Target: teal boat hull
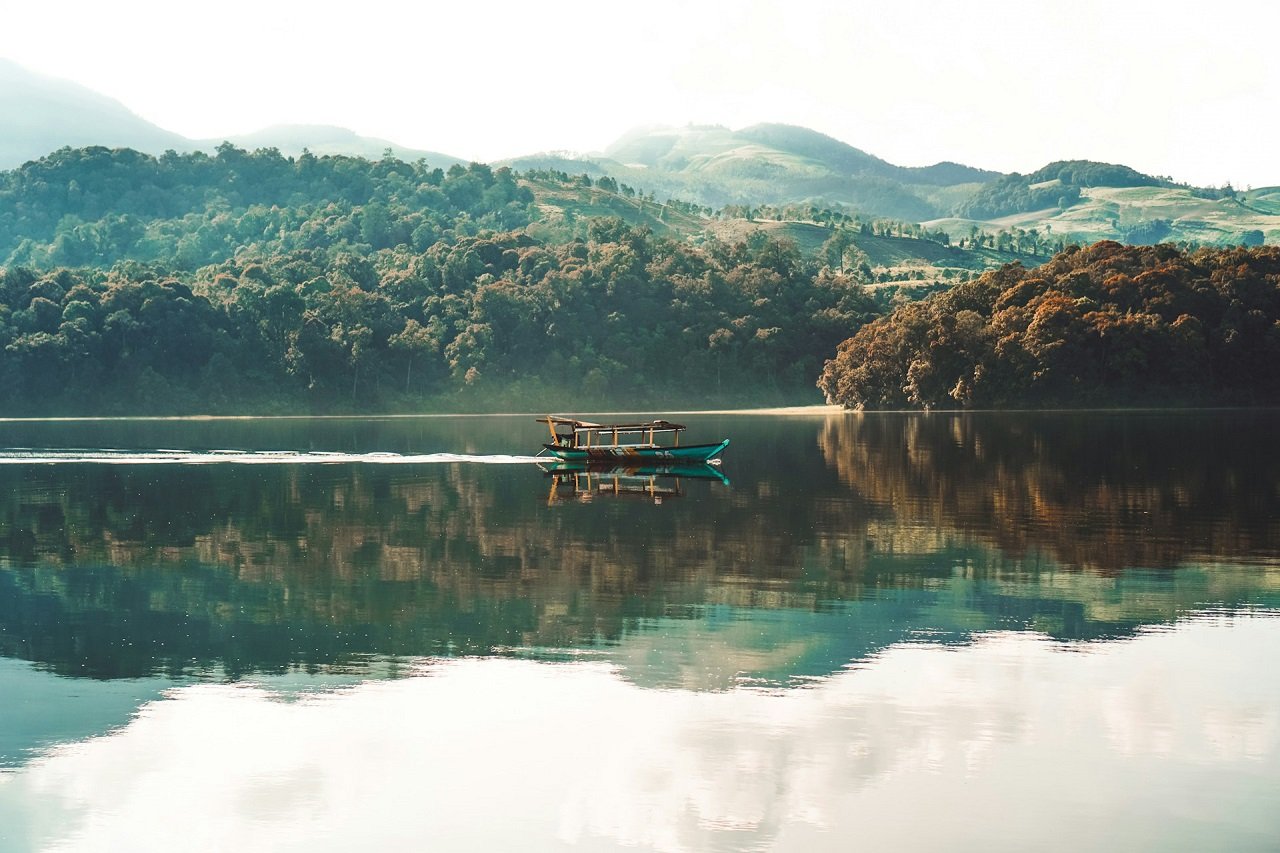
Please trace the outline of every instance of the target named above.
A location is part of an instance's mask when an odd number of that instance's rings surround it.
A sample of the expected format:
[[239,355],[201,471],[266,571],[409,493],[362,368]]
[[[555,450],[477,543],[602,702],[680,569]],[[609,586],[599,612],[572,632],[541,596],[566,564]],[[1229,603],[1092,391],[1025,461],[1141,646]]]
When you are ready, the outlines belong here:
[[621,446],[604,446],[584,448],[571,448],[548,444],[542,445],[548,453],[559,460],[581,462],[606,462],[616,464],[628,464],[644,462],[704,462],[715,457],[729,445],[730,441],[726,439],[717,444],[711,444],[665,447]]

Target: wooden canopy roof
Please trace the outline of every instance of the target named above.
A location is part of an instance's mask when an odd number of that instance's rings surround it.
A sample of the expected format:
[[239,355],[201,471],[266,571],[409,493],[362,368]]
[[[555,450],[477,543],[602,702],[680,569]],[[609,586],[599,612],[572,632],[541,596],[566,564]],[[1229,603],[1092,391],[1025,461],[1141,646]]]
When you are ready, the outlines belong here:
[[534,419],[539,422],[546,423],[551,426],[564,425],[577,429],[632,431],[650,430],[677,431],[687,429],[684,425],[677,424],[664,420],[656,420],[651,422],[619,424],[599,424],[568,417],[555,415],[548,415]]

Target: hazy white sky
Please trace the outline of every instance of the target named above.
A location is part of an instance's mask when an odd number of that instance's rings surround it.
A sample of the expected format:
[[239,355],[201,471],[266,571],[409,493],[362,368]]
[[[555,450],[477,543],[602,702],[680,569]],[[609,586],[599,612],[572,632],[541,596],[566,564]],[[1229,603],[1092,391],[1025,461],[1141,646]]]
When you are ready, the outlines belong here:
[[599,150],[636,124],[718,123],[736,128],[767,120],[808,126],[904,166],[949,159],[1003,171],[1030,171],[1054,159],[1085,158],[1116,162],[1198,184],[1279,185],[1275,137],[1280,124],[1280,54],[1271,43],[1280,26],[1280,3],[1221,0],[1210,2],[845,0],[581,2],[377,2],[330,4],[308,0],[221,0],[197,4],[158,0],[23,2],[1,0],[0,54],[35,70],[87,84],[167,129],[198,138],[236,134],[279,123],[331,123],[407,145],[485,161],[550,149]]

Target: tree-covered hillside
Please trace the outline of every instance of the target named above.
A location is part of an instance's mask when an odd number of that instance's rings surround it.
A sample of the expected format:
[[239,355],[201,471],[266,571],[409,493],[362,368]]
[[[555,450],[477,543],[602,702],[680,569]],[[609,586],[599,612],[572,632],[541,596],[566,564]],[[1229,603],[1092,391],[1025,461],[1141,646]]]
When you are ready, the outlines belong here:
[[9,266],[107,266],[119,260],[139,260],[189,270],[245,253],[265,256],[297,249],[376,251],[403,244],[422,250],[453,234],[517,228],[530,222],[532,195],[509,170],[454,166],[446,172],[420,161],[410,164],[391,158],[376,161],[336,156],[286,158],[272,148],[249,153],[224,143],[215,155],[170,153],[157,158],[127,149],[64,149],[0,176],[0,261]]
[[422,164],[335,157],[286,159],[273,150],[247,153],[226,145],[213,158],[200,154],[151,157],[130,151],[66,150],[0,177],[0,245],[8,258],[0,282],[0,404],[10,414],[405,409],[462,405],[472,408],[670,401],[774,402],[803,399],[826,353],[876,311],[860,283],[801,255],[793,244],[754,234],[740,241],[709,240],[701,248],[615,217],[577,218],[567,200],[608,212],[615,203],[670,221],[685,214],[623,192],[615,183],[546,172],[528,179],[478,164],[441,171]]
[[[497,164],[519,172],[548,171],[605,178],[655,200],[674,198],[708,208],[813,205],[871,218],[893,219],[946,231],[953,240],[972,239],[976,232],[1054,234],[1048,242],[1086,243],[1104,239],[1143,244],[1173,242],[1188,245],[1251,245],[1280,242],[1280,213],[1264,201],[1276,188],[1237,192],[1233,187],[1197,188],[1139,172],[1126,166],[1078,160],[1057,161],[1026,175],[1009,175],[948,161],[906,168],[810,128],[769,122],[736,130],[721,126],[648,127],[625,134],[601,154],[576,155],[561,151],[534,153]],[[118,102],[72,82],[49,78],[0,60],[0,168],[18,167],[67,145],[128,146],[168,160],[171,152],[205,151],[208,159],[221,160],[221,147],[276,150],[287,157],[397,159],[444,169],[463,162],[451,155],[400,145],[393,141],[361,136],[346,128],[320,125],[279,125],[225,138],[189,139],[146,122]],[[109,222],[110,242],[129,238],[134,221]],[[186,264],[200,247],[188,244]]]
[[844,343],[825,367],[819,384],[829,400],[853,408],[961,408],[1169,404],[1277,404],[1280,394],[1280,247],[1184,251],[1171,246],[1133,247],[1103,241],[1085,249],[1072,247],[1034,270],[1014,264],[917,303],[901,306],[890,315],[866,326]]
[[[1028,265],[1050,255],[1054,237],[1033,229],[951,238],[944,231],[807,205],[710,208],[647,194],[609,177],[457,164],[444,171],[425,162],[243,151],[227,143],[215,153],[146,155],[125,149],[65,149],[0,176],[0,401],[6,414],[62,414],[543,408],[808,402],[823,364],[852,333],[822,377],[829,398],[850,405],[993,405],[1274,400],[1274,378],[1261,365],[1278,354],[1273,251],[1187,254],[1167,245],[1145,253],[1108,244],[1060,255],[1034,274],[1016,264],[972,282],[979,271],[1020,256]],[[1000,296],[1010,283],[1021,283],[1017,298]],[[903,302],[928,292],[938,294],[920,305]],[[858,330],[894,305],[894,315]]]
[[1082,188],[1095,187],[1128,188],[1133,187],[1173,187],[1172,181],[1144,174],[1122,165],[1077,160],[1054,162],[1028,175],[1013,174],[999,177],[984,186],[970,198],[958,205],[956,211],[958,217],[981,220],[996,219],[1007,215],[1055,207],[1065,210],[1080,201]]

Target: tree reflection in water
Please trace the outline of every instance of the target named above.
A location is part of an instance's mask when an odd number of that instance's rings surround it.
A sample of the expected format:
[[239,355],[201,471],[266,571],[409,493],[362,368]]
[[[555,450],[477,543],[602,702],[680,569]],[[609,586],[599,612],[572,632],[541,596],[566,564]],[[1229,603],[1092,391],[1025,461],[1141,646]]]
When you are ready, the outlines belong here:
[[122,466],[4,466],[0,473],[0,654],[39,662],[61,673],[106,678],[218,668],[230,675],[345,664],[371,657],[516,653],[557,656],[585,648],[627,664],[629,677],[655,683],[731,687],[737,677],[781,680],[826,675],[898,642],[924,638],[956,643],[990,629],[1034,630],[1072,641],[1124,635],[1208,606],[1276,605],[1280,583],[1280,459],[1267,451],[1273,413],[1216,414],[837,415],[825,418],[734,421],[733,484],[682,479],[680,501],[548,501],[547,478],[532,465]]

